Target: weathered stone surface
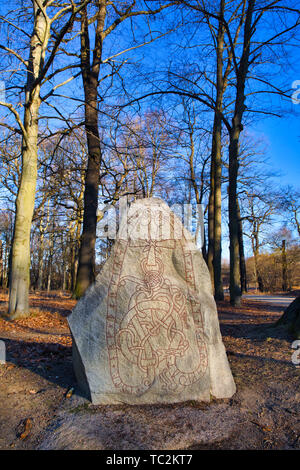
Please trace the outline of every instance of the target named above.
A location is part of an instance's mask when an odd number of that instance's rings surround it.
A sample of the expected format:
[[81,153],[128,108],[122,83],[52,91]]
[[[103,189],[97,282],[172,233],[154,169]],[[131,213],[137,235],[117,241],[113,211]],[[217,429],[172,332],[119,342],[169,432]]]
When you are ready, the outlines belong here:
[[229,398],[235,393],[235,387],[220,332],[216,307],[213,297],[208,269],[190,234],[166,204],[158,198],[137,200],[128,210],[128,224],[125,216],[121,222],[118,236],[110,256],[96,280],[76,306],[68,320],[73,336],[74,369],[80,386],[95,404],[108,404],[125,403],[134,404],[178,402],[188,400],[209,401],[211,395],[217,398]]
[[4,341],[0,340],[0,364],[2,364],[2,365],[6,363],[6,349]]
[[294,300],[284,311],[284,312],[280,319],[276,322],[274,326],[282,326],[288,329],[289,333],[293,336],[294,339],[300,339],[300,295],[294,299]]

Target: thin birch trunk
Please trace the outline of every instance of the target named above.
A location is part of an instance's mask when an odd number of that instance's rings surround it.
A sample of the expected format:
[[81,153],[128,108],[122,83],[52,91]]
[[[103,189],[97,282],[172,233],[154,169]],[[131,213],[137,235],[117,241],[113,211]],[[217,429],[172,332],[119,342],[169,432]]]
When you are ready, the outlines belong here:
[[22,144],[22,170],[19,188],[16,200],[16,210],[12,248],[9,290],[9,307],[8,312],[11,319],[29,315],[30,256],[30,236],[31,226],[34,208],[37,176],[37,150],[38,128],[38,120],[40,104],[40,85],[34,85],[34,82],[38,77],[45,54],[45,46],[47,45],[50,35],[50,26],[44,13],[34,1],[33,5],[34,13],[34,28],[30,44],[30,54],[26,88],[24,119],[24,132]]

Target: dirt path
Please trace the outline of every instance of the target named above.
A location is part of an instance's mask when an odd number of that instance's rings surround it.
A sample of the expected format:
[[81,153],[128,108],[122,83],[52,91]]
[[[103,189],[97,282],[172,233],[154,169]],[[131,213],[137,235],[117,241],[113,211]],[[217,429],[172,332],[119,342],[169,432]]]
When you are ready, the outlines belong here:
[[292,296],[278,295],[271,295],[261,294],[257,295],[253,294],[244,294],[243,296],[245,300],[250,301],[254,301],[259,302],[263,304],[268,307],[268,306],[272,306],[281,308],[285,308],[289,306],[293,301],[296,298]]
[[[7,348],[7,364],[0,366],[0,449],[230,449],[300,449],[300,392],[299,381],[300,369],[291,363],[291,340],[283,330],[269,328],[280,315],[278,307],[266,307],[252,301],[244,301],[242,307],[233,309],[225,302],[219,304],[220,322],[224,341],[238,390],[237,394],[230,400],[220,400],[207,404],[191,402],[166,406],[94,406],[75,393],[71,398],[66,398],[66,391],[76,386],[72,370],[71,351],[71,339],[66,317],[74,305],[73,301],[64,296],[51,298],[36,295],[32,296],[33,314],[32,318],[9,322],[0,318],[0,339],[4,340]],[[4,313],[6,296],[0,294],[0,308]]]

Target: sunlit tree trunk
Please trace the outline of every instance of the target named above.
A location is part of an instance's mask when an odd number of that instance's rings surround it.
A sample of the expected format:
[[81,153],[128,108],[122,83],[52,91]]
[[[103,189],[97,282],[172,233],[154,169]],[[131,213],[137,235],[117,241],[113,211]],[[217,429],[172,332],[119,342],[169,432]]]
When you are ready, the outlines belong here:
[[214,222],[213,227],[214,231],[213,244],[213,268],[214,280],[215,300],[224,300],[221,265],[222,259],[222,253],[221,245],[222,241],[221,226],[222,219],[221,210],[222,201],[221,190],[222,165],[221,152],[221,136],[222,128],[221,119],[218,112],[216,112],[214,134],[214,168],[215,172],[214,181]]
[[22,144],[22,170],[19,189],[16,200],[16,210],[12,248],[9,289],[9,314],[10,318],[16,318],[28,315],[29,311],[30,258],[30,236],[31,226],[34,208],[37,174],[37,150],[38,128],[38,119],[40,104],[40,85],[35,86],[34,81],[38,76],[45,51],[42,46],[45,44],[45,37],[49,35],[49,26],[44,15],[35,2],[33,3],[34,12],[34,28],[30,44],[30,53],[26,89],[24,117],[24,132]]
[[286,245],[286,240],[282,240],[282,251],[281,255],[282,259],[282,289],[284,292],[287,291],[288,287],[287,270],[287,264]]
[[9,261],[10,251],[12,250],[9,250],[8,237],[6,237],[5,243],[5,247],[4,264],[4,278],[3,287],[6,287],[7,289],[9,282]]
[[260,292],[264,292],[264,286],[262,277],[259,271],[259,230],[256,223],[254,223],[253,233],[251,239],[252,243],[252,247],[254,258],[254,271],[256,283],[256,286]]
[[[26,81],[23,123],[16,110],[14,112],[22,133],[22,168],[16,203],[16,208],[10,265],[9,294],[9,303],[8,312],[10,319],[29,315],[30,254],[30,235],[35,199],[37,176],[37,162],[38,120],[41,101],[40,96],[40,88],[42,79],[46,74],[54,60],[55,54],[64,36],[72,26],[75,15],[82,5],[75,9],[74,2],[63,7],[51,20],[47,14],[47,8],[51,3],[47,0],[41,1],[32,0],[33,22],[33,30],[30,38],[29,55],[27,63],[23,61],[27,68],[27,77]],[[73,11],[71,15],[60,31],[56,31],[52,49],[49,59],[45,64],[45,56],[51,34],[52,19],[54,21],[68,11]]]
[[53,222],[52,232],[51,230],[50,239],[49,251],[48,260],[48,264],[47,283],[47,290],[48,292],[51,290],[52,272],[53,268],[53,264],[54,244],[54,224]]
[[244,248],[243,231],[243,225],[241,216],[240,212],[240,208],[238,198],[237,199],[238,223],[238,228],[239,250],[240,271],[241,291],[243,292],[247,292],[247,280],[246,265]]
[[230,245],[230,300],[232,305],[239,305],[241,298],[240,280],[239,257],[239,248],[238,225],[237,191],[238,161],[238,145],[240,132],[240,128],[238,126],[234,126],[231,132],[230,138],[229,157],[229,223]]
[[214,290],[214,269],[213,265],[214,249],[214,206],[215,184],[215,162],[213,156],[213,152],[211,156],[210,179],[210,189],[208,207],[208,242],[207,259],[207,263],[211,278]]
[[39,251],[39,255],[38,260],[39,258],[38,275],[38,290],[42,290],[43,286],[44,266],[44,240],[45,232],[47,229],[49,224],[50,214],[50,201],[48,201],[47,214],[46,224],[45,228],[43,225],[44,221],[44,216],[41,217],[40,224],[40,234]]
[[28,298],[30,278],[29,274],[30,266],[30,235],[33,212],[34,208],[37,172],[37,148],[38,126],[38,114],[40,102],[39,95],[39,90],[35,90],[31,101],[25,109],[24,127],[26,131],[26,141],[23,139],[22,160],[22,172],[19,190],[16,201],[16,211],[13,240],[10,279],[9,314],[11,318],[15,318],[29,314],[29,307]]
[[213,220],[213,264],[214,284],[215,300],[223,300],[224,296],[222,278],[222,250],[221,246],[222,240],[222,234],[221,225],[222,219],[221,215],[222,205],[221,187],[222,171],[222,147],[221,143],[222,133],[222,119],[221,115],[222,111],[223,99],[225,88],[223,73],[223,60],[224,38],[224,25],[222,20],[224,16],[225,0],[220,0],[220,18],[218,30],[216,51],[217,53],[217,81],[216,79],[217,89],[216,106],[214,119],[212,149],[212,159],[214,159],[214,207]]
[[255,0],[249,0],[246,13],[244,28],[243,49],[239,65],[236,71],[236,95],[234,113],[230,132],[229,157],[229,226],[230,248],[230,301],[232,305],[239,305],[241,300],[240,278],[239,259],[238,217],[237,194],[237,182],[239,162],[239,142],[240,134],[243,128],[242,124],[242,120],[245,109],[245,88],[249,65],[250,43],[251,37],[253,33],[252,26],[252,17],[255,4]]

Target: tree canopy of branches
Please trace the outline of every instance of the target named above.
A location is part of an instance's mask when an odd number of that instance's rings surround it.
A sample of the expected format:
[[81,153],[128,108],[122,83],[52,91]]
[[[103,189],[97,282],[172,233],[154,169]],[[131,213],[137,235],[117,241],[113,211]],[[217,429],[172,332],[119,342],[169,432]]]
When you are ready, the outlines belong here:
[[[29,314],[29,287],[70,289],[76,298],[80,298],[92,282],[112,243],[97,239],[97,223],[103,218],[106,204],[116,205],[121,196],[126,195],[132,200],[138,197],[161,196],[170,203],[192,202],[203,205],[205,220],[203,253],[210,272],[216,299],[223,300],[222,251],[227,223],[230,255],[230,301],[237,306],[247,284],[245,245],[252,248],[256,283],[262,289],[261,249],[264,242],[263,235],[275,218],[299,235],[299,190],[289,185],[276,192],[271,181],[269,191],[263,191],[262,184],[270,180],[258,145],[250,146],[245,129],[251,128],[251,122],[265,116],[284,117],[291,86],[283,72],[287,60],[293,60],[293,53],[299,42],[300,12],[296,1],[238,0],[165,0],[67,0],[63,2],[50,0],[12,1],[4,7],[0,20],[1,79],[5,84],[5,98],[0,101],[1,116],[0,159],[0,197],[3,204],[0,215],[0,285],[9,287],[9,317],[15,318]],[[281,244],[281,261],[285,257]]]

